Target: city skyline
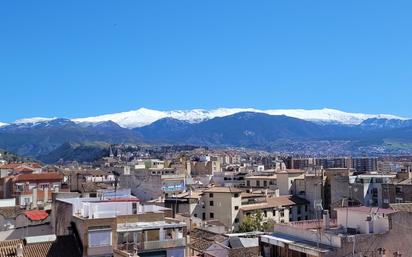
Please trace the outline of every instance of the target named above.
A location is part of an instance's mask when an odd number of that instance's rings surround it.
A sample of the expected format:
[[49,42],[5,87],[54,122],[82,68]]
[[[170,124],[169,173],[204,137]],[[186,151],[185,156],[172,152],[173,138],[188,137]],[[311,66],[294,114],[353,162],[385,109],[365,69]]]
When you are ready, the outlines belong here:
[[193,4],[189,1],[164,3],[126,1],[121,4],[77,1],[55,3],[46,0],[41,5],[37,3],[20,4],[13,2],[0,4],[0,28],[2,39],[0,45],[0,80],[3,108],[7,108],[0,120],[6,122],[29,117],[86,117],[132,110],[141,107],[163,110],[230,107],[249,107],[263,109],[312,109],[331,108],[350,112],[373,113],[387,113],[412,118],[412,112],[408,106],[408,97],[412,92],[410,71],[411,37],[407,32],[412,22],[408,11],[412,5],[405,1],[388,4],[382,1],[333,3],[328,1],[289,3],[274,3],[264,1],[257,4],[244,1],[211,1]]

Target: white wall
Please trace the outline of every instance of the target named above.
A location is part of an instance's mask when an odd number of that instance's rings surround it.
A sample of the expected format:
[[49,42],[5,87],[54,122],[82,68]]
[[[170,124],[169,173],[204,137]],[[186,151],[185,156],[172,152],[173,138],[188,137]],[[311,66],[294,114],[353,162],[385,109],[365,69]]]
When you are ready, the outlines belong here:
[[12,207],[16,206],[16,200],[15,198],[11,198],[9,199],[0,199],[0,207]]

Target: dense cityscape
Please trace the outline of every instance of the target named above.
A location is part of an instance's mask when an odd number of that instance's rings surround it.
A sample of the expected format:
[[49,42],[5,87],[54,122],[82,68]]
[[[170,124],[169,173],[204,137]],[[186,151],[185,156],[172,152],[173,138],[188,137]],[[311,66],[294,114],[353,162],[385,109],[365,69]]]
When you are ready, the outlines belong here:
[[292,1],[202,0],[65,0],[9,1],[0,1],[0,257],[412,257],[412,32],[412,1],[306,0]]
[[33,161],[28,162],[14,155],[14,161],[6,161],[7,152],[2,154],[0,169],[1,173],[0,208],[0,254],[10,254],[5,256],[240,256],[349,256],[354,253],[364,256],[388,256],[399,253],[410,253],[411,235],[408,230],[412,225],[412,157],[323,157],[276,155],[267,152],[236,149],[214,149],[191,146],[158,146],[110,145],[107,156],[90,163],[70,161],[52,165]]

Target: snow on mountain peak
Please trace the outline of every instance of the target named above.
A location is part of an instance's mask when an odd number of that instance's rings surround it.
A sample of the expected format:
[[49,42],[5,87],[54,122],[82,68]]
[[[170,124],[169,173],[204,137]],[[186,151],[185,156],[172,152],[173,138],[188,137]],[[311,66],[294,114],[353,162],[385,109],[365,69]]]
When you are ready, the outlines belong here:
[[183,110],[161,111],[144,108],[139,108],[139,109],[126,112],[102,115],[93,117],[81,118],[73,119],[74,122],[100,122],[110,120],[126,128],[133,128],[148,125],[157,120],[168,117],[193,123],[201,122],[201,121],[217,117],[222,117],[241,112],[250,112],[265,113],[271,115],[285,115],[291,117],[317,122],[346,124],[353,125],[359,124],[363,121],[370,118],[400,119],[405,121],[405,118],[392,115],[382,114],[377,114],[349,113],[338,110],[325,108],[323,109],[308,110],[302,109],[288,109],[262,110],[251,108],[221,108],[209,110],[201,109]]
[[37,123],[41,122],[50,121],[58,118],[54,117],[55,118],[36,117],[33,117],[31,118],[27,118],[19,119],[12,123],[17,124],[22,124]]

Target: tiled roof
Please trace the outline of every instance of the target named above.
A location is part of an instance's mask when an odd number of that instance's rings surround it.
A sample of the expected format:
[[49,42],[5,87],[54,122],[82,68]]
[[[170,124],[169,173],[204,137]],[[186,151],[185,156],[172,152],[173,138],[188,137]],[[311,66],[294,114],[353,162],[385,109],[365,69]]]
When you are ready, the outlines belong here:
[[17,167],[24,166],[30,167],[35,169],[43,167],[40,164],[36,163],[8,163],[10,164],[6,164],[0,165],[0,169],[16,169]]
[[26,166],[20,166],[16,168],[15,167],[14,171],[19,172],[32,172],[35,170],[31,168]]
[[397,211],[412,212],[412,203],[393,203],[395,204],[390,204],[390,206],[393,210]]
[[286,169],[288,170],[284,170],[276,172],[277,173],[283,173],[294,174],[298,174],[305,173],[305,171],[300,169]]
[[13,206],[15,207],[0,207],[0,215],[4,217],[6,219],[13,219],[17,217],[18,215],[23,214],[23,210],[18,206]]
[[46,172],[42,173],[38,173],[26,174],[21,174],[17,175],[14,177],[14,181],[18,182],[21,181],[43,181],[56,180],[58,181],[63,179],[63,175],[59,173],[55,172]]
[[191,241],[190,246],[193,249],[200,252],[203,252],[211,246],[215,242],[222,242],[228,239],[228,237],[220,234],[201,229],[194,229],[190,234]]
[[19,243],[22,243],[22,240],[8,240],[6,241],[0,241],[0,257],[11,257],[16,256],[16,248]]
[[230,187],[212,187],[203,191],[203,192],[210,193],[240,193],[243,191],[239,189],[238,188]]
[[302,198],[295,196],[281,196],[277,197],[271,197],[267,198],[266,202],[253,204],[245,205],[239,208],[243,211],[250,211],[255,210],[266,209],[284,206],[300,205],[304,205],[309,203],[308,201]]
[[25,240],[9,240],[0,242],[0,257],[17,257],[16,252],[18,244],[23,244],[23,257],[81,257],[82,255],[72,234],[67,236],[58,236],[55,241],[37,243],[29,244],[25,244]]
[[0,165],[0,169],[14,169],[24,164],[20,163],[8,163],[10,164],[6,164]]

